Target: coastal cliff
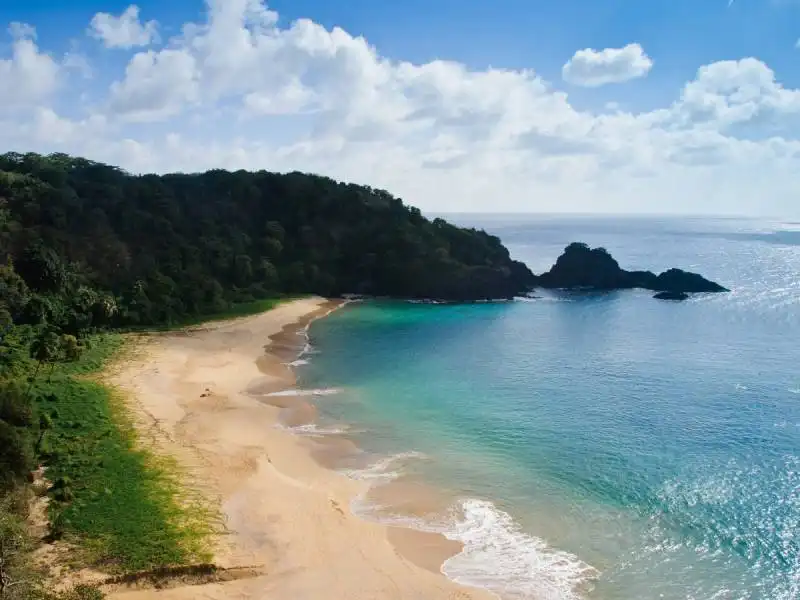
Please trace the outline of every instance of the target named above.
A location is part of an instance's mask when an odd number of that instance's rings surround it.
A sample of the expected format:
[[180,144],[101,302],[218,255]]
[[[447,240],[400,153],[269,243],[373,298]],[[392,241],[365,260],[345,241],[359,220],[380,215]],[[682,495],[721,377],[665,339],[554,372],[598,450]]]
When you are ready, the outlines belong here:
[[[498,238],[478,229],[457,227],[440,218],[431,220],[385,191],[310,174],[212,170],[198,174],[134,175],[113,166],[62,154],[5,153],[0,158],[0,266],[12,259],[13,269],[34,296],[54,298],[70,313],[80,287],[86,291],[84,300],[118,307],[110,321],[96,310],[99,325],[147,325],[169,323],[223,311],[233,304],[288,294],[316,294],[327,297],[350,293],[401,298],[464,301],[515,297],[532,288],[534,274],[522,263],[514,260]],[[5,304],[14,320],[40,321],[24,297]]]

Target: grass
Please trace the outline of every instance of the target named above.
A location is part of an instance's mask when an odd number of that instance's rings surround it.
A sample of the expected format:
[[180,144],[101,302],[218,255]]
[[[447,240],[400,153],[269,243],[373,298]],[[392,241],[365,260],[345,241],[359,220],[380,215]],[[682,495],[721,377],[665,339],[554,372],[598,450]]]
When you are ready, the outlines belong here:
[[77,563],[98,566],[109,572],[122,573],[209,561],[211,556],[206,547],[213,514],[199,499],[192,499],[182,492],[179,468],[173,460],[158,457],[137,445],[135,430],[118,394],[92,377],[123,349],[123,337],[114,333],[92,337],[79,362],[57,365],[50,381],[42,374],[36,384],[39,411],[52,416],[52,429],[46,433],[42,451],[47,467],[47,477],[52,482],[50,516],[54,533],[75,542],[79,550],[76,555]]
[[[75,547],[73,567],[93,566],[114,574],[148,572],[206,563],[212,559],[208,545],[218,514],[198,495],[192,495],[182,478],[183,472],[174,459],[155,455],[138,444],[135,429],[120,394],[100,380],[99,373],[127,350],[124,336],[116,332],[88,337],[79,361],[42,367],[33,386],[38,412],[50,416],[51,428],[45,433],[40,453],[47,468],[46,476],[51,483],[49,516],[54,537],[63,537]],[[159,328],[148,327],[143,331],[179,329],[211,321],[230,319],[265,312],[295,297],[281,297],[235,304],[224,311]],[[19,376],[33,373],[36,363],[24,355],[6,357],[20,368]],[[12,347],[27,347],[22,340],[16,340]]]
[[253,315],[268,311],[276,307],[280,304],[294,299],[294,297],[287,297],[283,298],[272,298],[234,304],[224,311],[190,319],[181,323],[181,326],[190,326],[212,321],[224,320]]
[[168,324],[157,326],[138,326],[126,328],[126,331],[145,333],[152,331],[172,331],[178,329],[200,325],[204,323],[238,318],[266,312],[285,302],[300,298],[302,296],[283,296],[233,304],[225,310],[219,312],[188,317]]

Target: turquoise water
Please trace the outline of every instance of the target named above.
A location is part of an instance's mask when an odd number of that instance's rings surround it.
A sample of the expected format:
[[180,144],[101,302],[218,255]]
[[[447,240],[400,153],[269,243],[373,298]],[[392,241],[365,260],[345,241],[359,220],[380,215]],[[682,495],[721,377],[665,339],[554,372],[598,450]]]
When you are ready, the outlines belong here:
[[315,399],[326,423],[343,425],[376,462],[360,474],[382,484],[403,473],[446,490],[453,509],[414,522],[465,542],[465,552],[444,564],[444,571],[456,580],[489,587],[505,598],[718,600],[739,599],[791,600],[800,597],[800,224],[736,220],[571,218],[551,217],[523,221],[495,217],[460,219],[498,234],[515,255],[538,272],[550,265],[567,243],[577,240],[606,247],[625,267],[661,269],[673,266],[697,270],[734,290],[730,294],[697,298],[685,303],[664,303],[639,292],[580,295],[552,292],[534,300],[464,306],[439,306],[385,302],[355,303],[314,324],[309,335],[313,349],[299,372],[303,387],[339,389],[339,393]]

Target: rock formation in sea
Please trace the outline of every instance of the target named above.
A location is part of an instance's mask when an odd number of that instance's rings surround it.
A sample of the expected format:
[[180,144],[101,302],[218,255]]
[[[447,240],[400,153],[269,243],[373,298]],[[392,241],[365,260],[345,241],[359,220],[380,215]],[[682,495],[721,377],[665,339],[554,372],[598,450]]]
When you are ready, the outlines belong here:
[[680,293],[723,292],[728,290],[722,286],[698,274],[676,269],[670,269],[658,275],[650,271],[625,271],[605,248],[590,248],[587,244],[575,242],[569,245],[550,270],[538,277],[537,283],[541,288],[562,289],[614,290],[640,288],[659,292]]
[[661,300],[682,301],[686,300],[690,297],[688,293],[680,292],[665,291],[654,294],[653,298]]

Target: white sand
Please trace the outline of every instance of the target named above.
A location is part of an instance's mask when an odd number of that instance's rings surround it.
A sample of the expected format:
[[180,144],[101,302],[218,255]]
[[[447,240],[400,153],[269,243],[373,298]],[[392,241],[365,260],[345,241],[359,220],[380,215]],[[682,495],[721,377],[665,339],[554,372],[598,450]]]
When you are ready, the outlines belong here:
[[[362,484],[325,468],[311,456],[309,441],[274,426],[281,408],[264,404],[243,390],[273,391],[293,385],[292,371],[282,365],[284,357],[264,357],[264,345],[283,328],[331,306],[320,299],[303,299],[284,304],[267,313],[198,329],[190,333],[153,336],[144,341],[135,357],[114,369],[109,379],[126,393],[131,410],[137,418],[144,443],[175,456],[188,473],[187,481],[222,510],[228,533],[218,538],[215,562],[222,567],[256,567],[263,574],[229,582],[162,590],[117,591],[110,597],[129,600],[248,599],[280,600],[439,599],[488,599],[490,594],[459,586],[435,571],[445,558],[459,550],[459,546],[436,535],[392,529],[356,518],[349,510],[350,501],[364,489]],[[282,345],[279,335],[273,347]]]

